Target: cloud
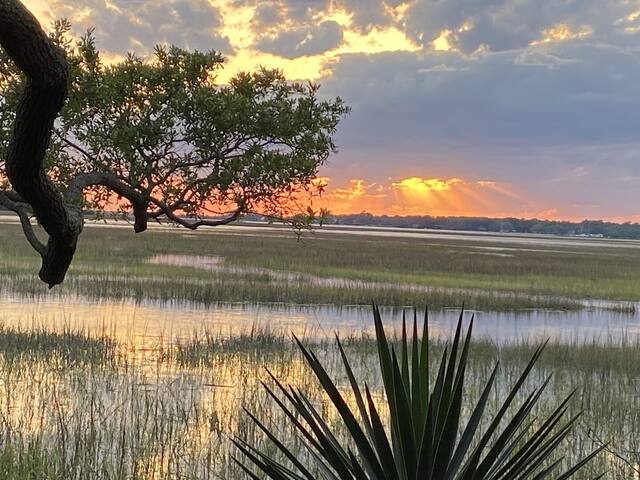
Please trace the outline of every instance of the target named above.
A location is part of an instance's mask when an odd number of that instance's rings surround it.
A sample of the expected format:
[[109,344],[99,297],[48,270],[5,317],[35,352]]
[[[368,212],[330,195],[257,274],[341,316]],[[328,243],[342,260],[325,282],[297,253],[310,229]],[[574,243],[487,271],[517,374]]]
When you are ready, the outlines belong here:
[[344,19],[348,18],[349,24],[361,32],[366,32],[373,28],[386,26],[401,23],[410,3],[396,0],[342,0],[338,1],[332,0],[283,0],[278,2],[291,20],[305,23],[319,16],[327,16],[331,17],[340,16]]
[[262,51],[279,55],[288,58],[292,58],[311,55],[317,55],[334,49],[341,45],[344,37],[342,27],[334,21],[324,21],[319,24],[292,28],[284,31],[279,32],[274,36],[264,36],[256,43],[255,47]]
[[[253,20],[253,26],[256,33],[255,40],[252,46],[256,51],[280,56],[289,59],[297,59],[308,56],[322,56],[326,65],[330,64],[342,55],[352,53],[363,53],[370,54],[388,51],[412,51],[418,49],[417,45],[411,42],[400,26],[399,21],[408,7],[402,3],[395,5],[384,2],[364,2],[280,1],[263,3],[256,8]],[[370,8],[360,11],[363,3],[367,3]],[[368,20],[366,24],[362,24],[364,11]]]
[[[555,199],[549,186],[545,192],[532,192],[518,186],[503,181],[413,176],[377,182],[366,179],[352,179],[346,182],[335,181],[325,178],[326,184],[324,192],[316,206],[328,209],[332,214],[367,213],[378,215],[410,215],[502,217],[553,219],[576,221],[596,218],[619,222],[628,221],[640,221],[638,209],[619,210],[612,213],[597,195],[592,195],[587,202],[571,202],[571,196]],[[619,186],[626,186],[616,200],[629,195],[629,189],[638,187],[639,181],[637,176],[620,178]],[[590,182],[589,176],[580,170],[570,182]]]
[[321,207],[328,208],[333,214],[352,213],[356,213],[364,211],[373,212],[382,212],[386,210],[386,205],[387,193],[384,187],[376,183],[366,183],[364,179],[352,179],[338,187],[333,186],[331,180],[327,178],[327,185],[323,194],[318,202]]
[[342,143],[349,143],[355,147],[390,146],[401,138],[404,146],[414,149],[430,149],[434,142],[461,144],[496,142],[556,143],[593,142],[631,142],[637,139],[636,125],[640,122],[640,84],[632,80],[640,77],[640,52],[607,45],[580,45],[530,46],[519,50],[466,57],[453,52],[439,53],[406,53],[344,56],[333,68],[332,74],[323,81],[328,94],[338,93],[354,107],[353,113],[343,126]]
[[562,23],[560,23],[543,30],[541,38],[531,43],[531,45],[538,45],[548,43],[553,43],[587,38],[591,36],[593,32],[592,28],[588,25],[583,25],[578,29],[574,29],[569,25]]
[[449,65],[443,64],[439,64],[432,66],[418,69],[417,72],[420,73],[445,73],[458,72],[468,70],[468,67],[454,67]]
[[[532,214],[554,207],[563,218],[594,218],[611,216],[636,218],[640,212],[637,189],[620,181],[621,177],[637,174],[640,143],[636,127],[640,120],[640,53],[637,43],[629,45],[614,32],[609,43],[584,39],[530,46],[502,52],[482,52],[471,55],[455,52],[382,53],[377,55],[351,55],[340,59],[323,83],[326,94],[340,94],[353,108],[353,112],[341,125],[338,138],[340,152],[327,169],[327,175],[352,177],[363,171],[375,172],[370,181],[381,181],[390,176],[413,176],[427,170],[442,178],[471,176],[497,179],[517,186],[518,191],[540,203],[521,210]],[[573,172],[580,166],[591,166],[590,174],[578,179]],[[597,205],[589,208],[580,205]]]
[[[621,180],[637,177],[640,146],[637,130],[640,119],[640,0],[445,0],[169,0],[164,2],[112,0],[26,0],[43,19],[67,16],[81,29],[95,25],[100,48],[114,55],[133,49],[144,54],[157,42],[171,42],[192,48],[219,48],[230,57],[221,78],[222,82],[237,72],[266,65],[283,69],[290,78],[320,80],[322,95],[342,97],[354,111],[340,126],[337,139],[340,150],[324,171],[342,189],[332,201],[344,201],[348,192],[390,208],[401,203],[402,192],[390,184],[409,178],[465,179],[466,189],[487,193],[471,179],[490,179],[542,204],[526,207],[531,213],[554,209],[559,216],[610,215],[638,216],[636,183]],[[362,184],[350,183],[351,179],[362,179]],[[526,208],[515,205],[509,212]]]
[[[420,195],[427,195],[433,192],[449,191],[464,181],[458,178],[453,178],[444,180],[437,178],[408,177],[391,184],[397,191]],[[485,184],[489,184],[486,181]]]
[[440,35],[443,30],[455,31],[456,47],[466,53],[473,52],[483,45],[495,52],[523,48],[535,41],[565,39],[572,37],[585,38],[591,33],[596,39],[611,34],[617,20],[625,17],[638,8],[637,2],[628,2],[621,0],[572,0],[560,2],[556,0],[527,0],[516,2],[505,0],[483,0],[471,2],[464,0],[448,0],[444,2],[432,2],[419,0],[412,3],[406,14],[407,31],[416,39],[427,45]]
[[100,48],[110,53],[123,54],[131,50],[143,55],[152,51],[156,44],[168,43],[191,49],[209,50],[213,49],[227,53],[233,53],[228,39],[220,35],[221,20],[220,11],[207,0],[171,0],[159,2],[152,0],[141,0],[133,2],[124,0],[77,0],[72,3],[66,0],[54,0],[39,9],[42,21],[44,16],[49,21],[64,17],[69,18],[76,32],[80,32],[95,27],[95,32]]
[[566,64],[579,63],[579,59],[567,58],[562,58],[558,56],[539,49],[526,49],[515,58],[515,63],[518,65],[522,65],[538,67],[544,67],[550,69],[554,69]]

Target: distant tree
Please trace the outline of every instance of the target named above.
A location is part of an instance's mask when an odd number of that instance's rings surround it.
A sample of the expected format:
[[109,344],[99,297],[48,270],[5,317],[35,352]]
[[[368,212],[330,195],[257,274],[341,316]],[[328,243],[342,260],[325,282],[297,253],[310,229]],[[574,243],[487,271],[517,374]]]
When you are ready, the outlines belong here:
[[[77,42],[70,39],[68,21],[57,21],[50,36],[45,34],[36,20],[18,0],[0,0],[0,107],[0,175],[5,179],[0,194],[0,204],[19,215],[27,239],[43,258],[40,278],[51,286],[62,282],[72,259],[83,224],[83,210],[116,207],[121,211],[133,213],[135,232],[145,231],[148,220],[164,219],[190,229],[227,224],[251,212],[277,219],[285,219],[297,226],[310,221],[315,212],[298,207],[300,192],[313,193],[314,181],[319,168],[336,149],[333,137],[340,119],[349,111],[341,99],[320,100],[317,84],[288,82],[279,71],[263,69],[238,75],[226,86],[216,83],[216,74],[224,62],[219,52],[186,51],[177,47],[156,47],[154,58],[146,61],[130,53],[123,61],[108,65],[101,60],[91,30]],[[46,246],[38,240],[28,220],[32,212],[49,236]]]

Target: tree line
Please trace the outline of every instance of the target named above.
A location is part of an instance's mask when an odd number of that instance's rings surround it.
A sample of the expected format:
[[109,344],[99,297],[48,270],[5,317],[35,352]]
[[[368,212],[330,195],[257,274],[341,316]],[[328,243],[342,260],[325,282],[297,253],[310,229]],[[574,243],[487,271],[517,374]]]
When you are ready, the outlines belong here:
[[330,223],[338,225],[365,226],[429,229],[478,231],[504,233],[543,234],[575,236],[591,236],[624,239],[640,239],[640,223],[629,222],[623,223],[608,222],[600,220],[585,220],[578,222],[551,220],[512,218],[466,217],[423,216],[403,216],[375,215],[368,213],[357,213],[359,214],[333,215],[328,219]]

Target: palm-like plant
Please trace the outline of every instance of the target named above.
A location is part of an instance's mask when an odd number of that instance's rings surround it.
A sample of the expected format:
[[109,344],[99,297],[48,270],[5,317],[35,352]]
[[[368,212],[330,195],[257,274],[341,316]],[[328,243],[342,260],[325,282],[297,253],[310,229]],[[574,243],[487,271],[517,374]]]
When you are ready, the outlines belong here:
[[[277,480],[384,480],[485,480],[566,479],[571,477],[598,453],[598,449],[564,472],[557,472],[561,459],[553,456],[577,420],[577,416],[564,420],[571,394],[545,419],[531,419],[531,413],[548,383],[549,379],[528,395],[518,408],[512,405],[545,346],[539,347],[493,417],[484,419],[487,402],[495,381],[498,365],[493,370],[465,425],[461,428],[461,413],[464,396],[464,383],[473,323],[473,317],[465,338],[461,343],[463,314],[461,313],[451,348],[445,348],[434,382],[431,386],[427,313],[420,339],[415,315],[410,340],[404,322],[399,354],[386,336],[378,307],[374,306],[374,317],[380,366],[389,413],[387,429],[366,385],[362,394],[339,338],[337,343],[356,403],[359,416],[350,408],[318,358],[296,338],[299,348],[340,415],[354,447],[344,447],[309,399],[300,389],[285,386],[272,375],[277,389],[264,385],[268,393],[300,433],[313,461],[313,466],[306,465],[256,417],[249,412],[250,417],[288,460],[287,464],[278,462],[239,438],[233,442],[253,465],[269,478]],[[235,459],[250,478],[260,479],[247,465]],[[506,414],[512,406],[516,408],[511,417]],[[489,425],[481,431],[481,423]]]

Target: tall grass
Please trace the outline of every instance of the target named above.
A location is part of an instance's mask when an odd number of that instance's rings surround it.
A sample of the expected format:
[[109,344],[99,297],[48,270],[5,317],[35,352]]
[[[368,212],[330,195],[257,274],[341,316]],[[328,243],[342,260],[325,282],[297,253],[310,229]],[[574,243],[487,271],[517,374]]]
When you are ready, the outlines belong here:
[[[284,382],[302,389],[341,438],[347,438],[339,420],[286,332],[258,328],[236,336],[220,336],[215,332],[201,332],[176,344],[163,343],[150,350],[132,340],[117,345],[118,361],[83,361],[83,352],[70,346],[78,341],[67,335],[41,329],[40,336],[47,339],[49,356],[31,354],[39,348],[24,348],[24,354],[5,355],[14,343],[15,332],[0,332],[0,478],[14,480],[49,478],[60,479],[237,479],[246,478],[230,459],[235,452],[228,439],[233,435],[242,436],[266,452],[277,453],[264,434],[241,413],[242,406],[248,407],[288,441],[288,446],[308,460],[304,446],[295,439],[292,428],[271,405],[258,382],[268,379],[265,366]],[[609,469],[609,479],[632,478],[634,465],[640,463],[639,448],[640,400],[636,378],[640,378],[640,342],[629,339],[605,344],[550,344],[523,388],[526,395],[550,374],[554,376],[534,413],[542,416],[574,389],[578,389],[567,415],[584,411],[583,419],[568,440],[573,448],[565,450],[567,466],[601,442],[612,441],[610,448],[626,459],[627,463],[611,453],[597,458],[592,468],[577,478],[589,478],[588,474]],[[496,394],[488,399],[487,409],[494,412],[500,407],[503,393],[526,364],[535,347],[528,342],[499,346],[485,340],[471,343],[464,412],[469,412],[496,360],[500,359],[503,367],[496,379]],[[353,361],[354,374],[367,383],[375,399],[383,398],[383,382],[376,364],[375,340],[365,334],[355,334],[343,341],[346,353]],[[341,357],[333,342],[307,339],[352,406],[355,399],[348,394],[349,380],[342,375]],[[434,338],[429,344],[433,361],[441,355],[445,344]],[[63,369],[49,359],[63,356],[68,355]],[[41,339],[31,345],[45,344]]]

